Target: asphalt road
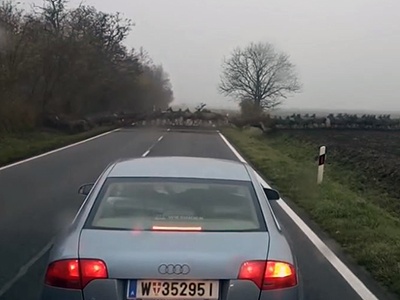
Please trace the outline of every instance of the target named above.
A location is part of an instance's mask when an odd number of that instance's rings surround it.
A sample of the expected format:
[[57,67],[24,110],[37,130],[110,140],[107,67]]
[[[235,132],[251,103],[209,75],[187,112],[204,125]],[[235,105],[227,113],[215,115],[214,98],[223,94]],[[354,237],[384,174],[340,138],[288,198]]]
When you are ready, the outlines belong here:
[[[238,160],[234,154],[215,131],[171,131],[152,129],[123,129],[118,131],[64,150],[8,168],[0,170],[0,299],[18,300],[23,299],[35,300],[39,298],[44,271],[46,266],[47,252],[53,238],[61,228],[71,222],[84,198],[76,193],[80,184],[94,181],[100,173],[110,162],[119,158],[139,157],[145,154],[149,156],[162,156],[175,155],[209,157]],[[320,300],[354,300],[361,299],[351,287],[321,254],[280,207],[272,203],[275,212],[297,256],[301,270],[301,277],[304,283],[305,299]],[[315,224],[308,220],[305,214],[288,202],[288,203],[352,270],[379,299],[392,299],[362,270],[346,258],[334,242],[325,237]],[[162,135],[163,139],[157,141]]]

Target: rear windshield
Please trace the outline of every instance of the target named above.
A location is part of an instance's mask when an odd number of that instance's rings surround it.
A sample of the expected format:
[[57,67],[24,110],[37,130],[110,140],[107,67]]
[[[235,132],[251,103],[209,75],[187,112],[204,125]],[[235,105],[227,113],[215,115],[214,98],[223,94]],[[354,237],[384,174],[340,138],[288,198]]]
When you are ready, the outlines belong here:
[[250,182],[217,180],[165,179],[151,179],[109,178],[104,185],[96,200],[86,224],[85,228],[131,230],[147,231],[152,230],[175,230],[222,231],[266,231],[265,225],[253,186]]

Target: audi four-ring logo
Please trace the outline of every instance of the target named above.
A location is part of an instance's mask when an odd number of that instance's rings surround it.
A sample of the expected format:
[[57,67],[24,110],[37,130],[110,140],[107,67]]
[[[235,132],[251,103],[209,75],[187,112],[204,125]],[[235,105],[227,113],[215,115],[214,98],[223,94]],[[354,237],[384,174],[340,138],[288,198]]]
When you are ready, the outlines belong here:
[[165,275],[163,274],[174,275],[172,274],[179,275],[185,275],[189,273],[190,271],[190,267],[186,264],[161,264],[158,269],[158,271],[159,273]]

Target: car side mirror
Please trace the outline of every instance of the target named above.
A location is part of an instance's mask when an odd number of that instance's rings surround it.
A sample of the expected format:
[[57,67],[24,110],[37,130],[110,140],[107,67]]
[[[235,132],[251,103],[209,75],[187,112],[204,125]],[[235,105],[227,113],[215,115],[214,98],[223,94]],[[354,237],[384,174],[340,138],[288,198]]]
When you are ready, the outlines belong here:
[[92,189],[94,185],[94,183],[88,183],[90,184],[85,184],[79,187],[78,192],[80,194],[86,196],[89,194]]
[[267,188],[263,188],[265,194],[269,201],[270,200],[278,200],[280,199],[280,195],[279,192],[273,189]]

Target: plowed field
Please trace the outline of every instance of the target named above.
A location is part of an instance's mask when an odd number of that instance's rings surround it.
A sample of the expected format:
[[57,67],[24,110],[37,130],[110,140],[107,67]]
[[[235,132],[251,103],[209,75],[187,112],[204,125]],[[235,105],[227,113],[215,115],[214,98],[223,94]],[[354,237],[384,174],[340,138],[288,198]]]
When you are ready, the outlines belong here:
[[288,136],[306,141],[317,147],[321,145],[327,146],[327,168],[331,162],[358,174],[354,179],[355,185],[361,190],[368,190],[377,195],[384,195],[398,200],[391,203],[379,203],[379,199],[376,199],[378,203],[386,209],[400,214],[400,132],[375,131],[359,130],[289,130],[285,132]]

